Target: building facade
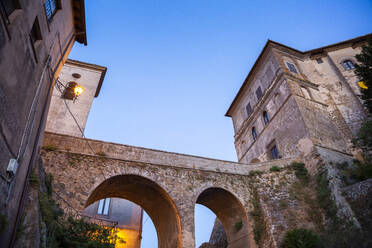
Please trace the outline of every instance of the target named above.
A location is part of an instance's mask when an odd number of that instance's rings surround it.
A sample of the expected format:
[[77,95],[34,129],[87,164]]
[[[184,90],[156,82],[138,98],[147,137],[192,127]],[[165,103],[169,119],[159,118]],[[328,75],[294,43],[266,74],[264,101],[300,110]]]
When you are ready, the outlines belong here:
[[[66,135],[70,137],[84,137],[84,132],[88,117],[94,98],[99,96],[100,90],[102,86],[107,69],[106,67],[68,59],[62,69],[53,91],[47,119],[46,128],[47,135],[59,134]],[[141,243],[142,221],[142,209],[137,205],[124,199],[118,198],[106,198],[95,202],[90,205],[84,210],[83,215],[104,220],[104,223],[118,222],[118,236],[124,239],[126,243],[116,245],[117,248],[139,248]],[[77,97],[74,91],[75,87],[82,88],[82,93]],[[106,156],[101,150],[93,150],[92,152],[100,156]]]
[[356,134],[366,116],[366,112],[358,95],[360,94],[359,81],[354,72],[356,60],[355,55],[361,52],[361,48],[372,35],[364,36],[304,52],[300,51],[270,40],[266,44],[226,114],[232,118],[235,135],[235,145],[239,162],[246,163],[260,162],[285,157],[298,156],[309,152],[314,145],[323,149],[335,151],[342,153],[354,153],[351,141]]
[[0,235],[0,247],[7,247],[12,246],[27,193],[27,180],[32,166],[39,152],[46,120],[51,93],[55,79],[58,75],[75,41],[86,45],[85,13],[83,0],[46,0],[38,1],[16,0],[1,0],[0,5],[0,138],[0,213],[7,224],[5,229]]

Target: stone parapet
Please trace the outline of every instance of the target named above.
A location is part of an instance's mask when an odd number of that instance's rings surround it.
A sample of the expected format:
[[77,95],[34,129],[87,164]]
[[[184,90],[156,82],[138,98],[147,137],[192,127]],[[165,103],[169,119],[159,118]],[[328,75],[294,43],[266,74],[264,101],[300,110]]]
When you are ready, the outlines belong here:
[[267,170],[274,166],[283,167],[288,165],[292,162],[296,160],[296,158],[287,158],[258,163],[247,164],[201,157],[157,150],[113,143],[90,139],[82,138],[59,134],[46,132],[44,139],[44,147],[54,147],[62,151],[66,151],[73,153],[96,156],[92,150],[93,149],[95,153],[108,158],[136,162],[148,163],[157,165],[177,167],[224,173],[244,175],[248,175],[251,170]]

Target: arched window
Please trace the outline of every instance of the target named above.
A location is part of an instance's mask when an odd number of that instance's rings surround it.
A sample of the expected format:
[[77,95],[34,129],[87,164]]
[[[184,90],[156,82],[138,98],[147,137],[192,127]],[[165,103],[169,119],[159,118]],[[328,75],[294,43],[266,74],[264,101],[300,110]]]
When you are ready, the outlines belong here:
[[268,113],[265,111],[263,113],[263,117],[265,125],[267,125],[268,124],[270,120],[269,119]]
[[350,60],[345,60],[343,63],[343,67],[347,70],[355,69],[355,67],[352,61]]
[[257,138],[257,134],[256,129],[254,126],[252,129],[252,136],[254,140],[254,142]]

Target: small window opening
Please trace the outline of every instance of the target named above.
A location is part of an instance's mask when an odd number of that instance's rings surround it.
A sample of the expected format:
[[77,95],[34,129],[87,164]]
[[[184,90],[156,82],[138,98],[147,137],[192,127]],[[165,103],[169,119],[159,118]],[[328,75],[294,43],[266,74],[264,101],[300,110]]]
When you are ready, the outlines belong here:
[[6,19],[7,24],[10,24],[10,22],[8,18],[16,9],[20,9],[20,5],[18,0],[1,0],[0,3],[0,7],[2,12],[5,13]]
[[81,75],[78,73],[74,73],[71,75],[75,78],[81,78]]
[[292,73],[296,73],[297,74],[298,73],[295,66],[291,63],[287,62],[286,63],[288,68]]
[[265,125],[267,125],[269,122],[270,121],[269,118],[267,111],[264,111],[263,113],[263,117]]
[[36,17],[34,22],[30,33],[30,37],[32,44],[35,44],[36,41],[41,40],[42,40],[42,37],[40,28],[38,20],[38,18]]
[[343,67],[347,70],[355,69],[355,66],[351,60],[345,60],[343,63]]
[[58,1],[59,0],[46,0],[45,4],[44,2],[45,13],[47,17],[49,23],[50,22],[51,22],[58,9],[59,4]]
[[246,107],[246,109],[248,117],[251,115],[252,111],[252,109],[250,103],[248,103]]
[[279,157],[279,153],[276,145],[274,145],[271,149],[271,155],[272,159],[278,159]]
[[258,100],[260,100],[262,96],[262,91],[260,86],[259,86],[256,91],[256,95]]
[[322,64],[323,62],[322,58],[317,58],[316,60],[318,64]]
[[98,208],[97,210],[97,214],[104,215],[108,215],[110,203],[110,198],[104,198],[106,199],[101,199],[99,202]]
[[257,132],[255,127],[253,127],[252,130],[252,135],[254,142],[257,138]]

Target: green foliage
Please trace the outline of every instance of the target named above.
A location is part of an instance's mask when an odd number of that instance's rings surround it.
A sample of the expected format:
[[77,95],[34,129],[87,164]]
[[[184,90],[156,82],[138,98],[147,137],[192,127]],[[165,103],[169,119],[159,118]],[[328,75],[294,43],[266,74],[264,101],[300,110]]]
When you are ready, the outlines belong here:
[[47,146],[43,146],[42,148],[47,151],[55,151],[59,150],[59,147],[52,145],[45,145]]
[[337,217],[337,207],[331,195],[331,191],[328,186],[329,184],[327,171],[326,171],[322,173],[318,173],[316,180],[317,180],[317,198],[319,206],[326,212],[326,216],[330,219],[334,221],[336,221]]
[[264,221],[263,212],[259,201],[257,189],[252,186],[252,194],[253,198],[252,202],[253,206],[253,211],[250,212],[250,214],[254,222],[253,226],[253,230],[254,238],[256,243],[259,244],[260,240],[261,240],[264,229]]
[[249,176],[252,177],[254,176],[263,174],[263,172],[258,170],[252,170],[249,172]]
[[5,215],[1,214],[0,215],[0,234],[4,231],[7,225],[8,221],[7,222],[7,217]]
[[47,190],[47,195],[50,196],[52,195],[52,187],[53,175],[51,174],[47,174],[46,177],[45,181],[45,185]]
[[285,248],[316,248],[321,247],[319,237],[311,230],[305,229],[299,228],[301,229],[294,229],[287,232],[284,238],[283,244],[282,247]]
[[84,248],[114,248],[115,246],[112,237],[112,233],[111,229],[92,223],[88,223],[83,219],[75,219],[70,217],[66,220],[60,221],[58,227],[55,232],[56,240],[61,248],[77,247]]
[[26,225],[24,223],[25,215],[22,215],[18,226],[15,238],[15,240],[17,240],[24,234],[26,227]]
[[372,40],[369,40],[367,46],[363,46],[362,51],[361,53],[355,56],[357,60],[360,63],[355,65],[355,72],[357,76],[361,79],[368,88],[366,89],[361,88],[361,93],[362,93],[361,97],[364,101],[365,106],[366,106],[370,113],[372,113]]
[[235,231],[237,232],[241,230],[243,226],[243,224],[242,220],[239,221],[234,224]]
[[356,180],[358,181],[362,181],[367,179],[372,178],[372,165],[371,161],[367,161],[364,163],[357,160],[355,161],[354,162],[354,168],[351,169],[350,174],[351,178]]
[[51,197],[52,191],[52,179],[51,175],[47,175],[46,182],[47,193],[41,192],[39,190],[39,206],[42,220],[46,223],[46,246],[52,248],[68,248],[72,247],[89,248],[114,248],[115,244],[114,244],[116,233],[113,229],[109,228],[85,221],[84,219],[75,219],[71,217],[65,218],[63,216],[63,211],[55,202]]
[[277,172],[282,171],[280,170],[282,169],[277,166],[273,166],[270,168],[270,172]]
[[309,181],[309,175],[304,163],[302,163],[293,162],[290,166],[295,172],[296,177],[302,181],[303,183],[307,184]]
[[29,178],[30,185],[33,186],[39,186],[40,184],[39,180],[37,176],[34,172],[35,171],[31,171]]
[[357,134],[357,138],[356,140],[357,144],[363,148],[364,150],[368,150],[372,149],[372,119],[370,118],[363,123]]

